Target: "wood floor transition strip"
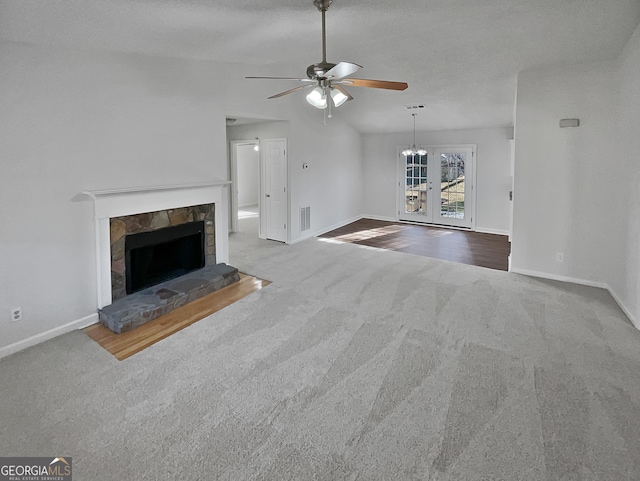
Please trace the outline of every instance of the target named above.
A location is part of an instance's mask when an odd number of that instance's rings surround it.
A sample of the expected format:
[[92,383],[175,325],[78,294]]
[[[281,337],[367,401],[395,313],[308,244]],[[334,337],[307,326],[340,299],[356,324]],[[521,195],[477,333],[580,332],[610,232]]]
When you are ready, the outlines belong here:
[[165,315],[125,333],[116,334],[101,324],[95,324],[84,329],[87,335],[120,361],[128,358],[165,338],[214,313],[254,292],[260,290],[271,282],[241,273],[239,281],[185,305]]

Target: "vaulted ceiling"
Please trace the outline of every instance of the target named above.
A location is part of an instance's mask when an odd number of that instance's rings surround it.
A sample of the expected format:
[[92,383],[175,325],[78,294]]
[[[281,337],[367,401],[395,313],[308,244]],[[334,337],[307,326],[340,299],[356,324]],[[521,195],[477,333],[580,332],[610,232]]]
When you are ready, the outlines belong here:
[[[410,87],[403,92],[356,88],[348,89],[355,99],[341,107],[338,113],[363,132],[408,131],[413,125],[405,105],[422,105],[417,122],[419,130],[433,130],[511,126],[517,75],[522,70],[565,63],[615,59],[640,21],[640,0],[335,0],[327,13],[327,59],[332,62],[349,61],[365,66],[355,77],[407,81]],[[310,0],[0,0],[0,39],[7,41],[82,47],[211,60],[253,65],[253,75],[273,75],[274,68],[281,76],[304,76],[307,66],[321,60],[321,15]],[[297,86],[287,81],[272,81],[273,94]],[[256,81],[241,79],[249,93]],[[303,93],[295,93],[301,102],[305,102]]]

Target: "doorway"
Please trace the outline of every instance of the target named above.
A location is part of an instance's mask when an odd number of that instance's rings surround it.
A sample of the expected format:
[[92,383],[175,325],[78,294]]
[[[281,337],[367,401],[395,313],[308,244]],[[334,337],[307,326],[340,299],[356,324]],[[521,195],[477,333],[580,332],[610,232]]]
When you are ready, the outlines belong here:
[[259,211],[260,189],[260,163],[259,140],[247,140],[231,141],[230,145],[231,159],[230,159],[232,187],[231,204],[231,232],[237,232],[242,231],[259,233]]
[[405,156],[400,154],[398,173],[398,219],[408,221],[470,229],[474,229],[475,207],[475,145],[458,145],[454,146],[431,146],[426,148],[424,155],[417,154]]
[[286,139],[243,140],[230,140],[230,165],[232,185],[231,194],[231,232],[253,232],[261,238],[287,242],[288,234],[288,168],[286,146]]

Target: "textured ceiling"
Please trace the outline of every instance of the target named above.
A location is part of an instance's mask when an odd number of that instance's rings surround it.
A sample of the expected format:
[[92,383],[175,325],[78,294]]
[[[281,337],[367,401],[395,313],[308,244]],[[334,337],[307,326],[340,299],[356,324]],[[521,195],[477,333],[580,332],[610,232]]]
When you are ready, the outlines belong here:
[[[344,105],[334,115],[341,115],[363,132],[406,131],[412,128],[410,113],[402,106],[417,103],[426,105],[417,118],[418,130],[434,130],[502,126],[511,126],[517,73],[526,69],[553,64],[615,59],[640,21],[640,0],[335,0],[327,15],[328,61],[352,61],[364,66],[357,77],[409,82],[409,88],[402,93],[359,88],[349,89],[355,100]],[[254,75],[262,75],[276,66],[283,76],[303,76],[308,65],[321,60],[321,16],[309,0],[0,0],[0,39],[41,44],[64,45],[240,63],[255,66]],[[273,94],[296,85],[286,82],[272,81]],[[254,81],[240,79],[251,90]]]

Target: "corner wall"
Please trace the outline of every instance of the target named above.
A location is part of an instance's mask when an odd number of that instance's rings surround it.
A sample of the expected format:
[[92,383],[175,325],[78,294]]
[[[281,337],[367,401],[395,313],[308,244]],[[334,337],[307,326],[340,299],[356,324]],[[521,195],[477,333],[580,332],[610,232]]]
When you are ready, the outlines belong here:
[[620,173],[618,177],[627,202],[619,212],[628,229],[615,234],[624,237],[619,255],[624,266],[610,278],[609,283],[614,294],[630,313],[637,327],[640,328],[640,196],[637,189],[640,184],[640,25],[639,25],[620,56],[619,101],[617,124],[617,134],[616,159],[620,164]]
[[[606,282],[609,276],[612,260],[603,255],[611,244],[610,233],[620,229],[616,208],[619,176],[615,159],[616,67],[612,62],[563,67],[552,69],[525,71],[519,75],[518,84],[515,165],[513,249],[511,258],[513,270],[538,271],[553,275],[600,284]],[[565,118],[578,118],[581,126],[575,128],[559,128],[559,121]],[[564,262],[557,262],[557,253],[564,254]]]
[[[640,214],[640,199],[637,194],[637,186],[640,181],[640,166],[637,161],[640,147],[640,27],[638,27],[617,61],[524,71],[518,77],[516,117],[516,146],[512,269],[516,272],[607,287],[630,318],[639,328]],[[564,118],[580,118],[579,128],[559,128],[559,120]],[[557,260],[557,253],[564,253],[564,263]]]
[[[340,117],[340,108],[334,110],[333,117],[323,126],[323,112],[312,107],[303,100],[298,98],[294,106],[299,121],[291,123],[291,138],[295,140],[289,143],[289,171],[291,187],[291,242],[297,242],[340,226],[361,216],[362,212],[363,181],[362,176],[362,149],[361,134]],[[311,229],[306,231],[300,231],[300,208],[310,206]],[[310,167],[303,169],[305,163]]]

